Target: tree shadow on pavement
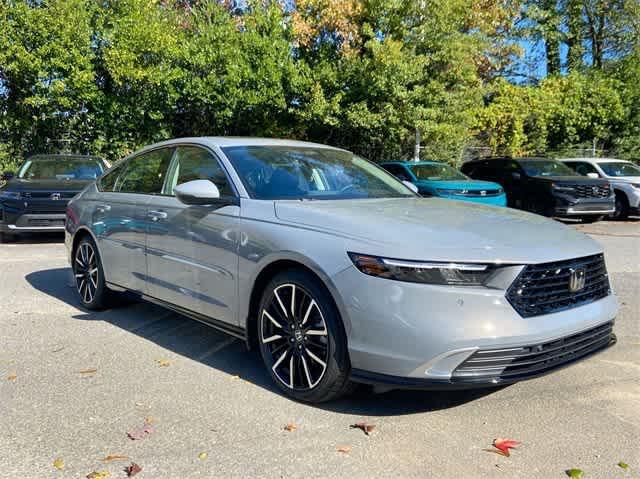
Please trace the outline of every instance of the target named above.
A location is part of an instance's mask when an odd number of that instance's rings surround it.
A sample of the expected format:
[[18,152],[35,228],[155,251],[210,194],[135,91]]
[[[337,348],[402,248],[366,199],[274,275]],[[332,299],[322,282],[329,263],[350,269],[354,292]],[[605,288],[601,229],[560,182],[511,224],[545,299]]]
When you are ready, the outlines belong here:
[[[125,301],[123,306],[100,312],[83,310],[73,288],[73,277],[69,268],[58,268],[32,272],[25,279],[37,290],[77,308],[80,313],[72,316],[75,320],[88,321],[104,321],[155,343],[163,348],[231,375],[237,375],[243,379],[277,394],[282,394],[273,383],[262,362],[258,351],[248,351],[243,341],[233,338],[206,325],[149,303]],[[351,395],[339,400],[313,406],[331,411],[346,414],[380,416],[401,415],[452,408],[491,394],[498,389],[485,389],[458,391],[428,391],[398,390],[374,394],[369,387],[361,386]]]

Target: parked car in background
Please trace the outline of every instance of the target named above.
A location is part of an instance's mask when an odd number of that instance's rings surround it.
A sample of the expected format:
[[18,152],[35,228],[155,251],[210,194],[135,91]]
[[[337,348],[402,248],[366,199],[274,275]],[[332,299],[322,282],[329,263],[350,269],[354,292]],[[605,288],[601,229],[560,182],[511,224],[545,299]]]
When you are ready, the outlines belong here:
[[579,174],[559,161],[542,158],[520,158],[500,157],[475,160],[463,164],[461,170],[471,178],[497,182],[506,190],[508,206],[533,212],[550,217],[563,217],[576,218],[586,222],[595,222],[615,211],[615,195],[608,180],[587,177]]
[[90,156],[74,155],[36,155],[28,158],[20,167],[15,175],[11,172],[5,172],[2,177],[6,182],[0,189],[0,242],[6,241],[21,233],[28,233],[64,231],[66,203],[89,183],[96,180],[109,166],[102,158]]
[[431,196],[452,199],[470,201],[499,206],[506,206],[506,196],[503,189],[499,184],[483,181],[473,180],[451,166],[441,162],[431,161],[421,161],[419,162],[386,162],[381,164],[382,167],[402,181],[407,181],[415,185],[422,196]]
[[640,215],[640,167],[632,162],[623,160],[606,158],[571,158],[560,160],[578,173],[585,175],[590,175],[608,180],[612,186],[615,194],[615,211],[611,216],[616,219],[625,219],[630,215]]
[[125,159],[68,203],[66,240],[80,302],[90,310],[107,307],[114,291],[127,291],[232,334],[259,349],[267,372],[284,393],[298,400],[321,403],[350,391],[353,382],[380,384],[393,388],[449,388],[497,386],[535,377],[576,361],[616,343],[612,327],[618,306],[610,287],[602,247],[588,236],[552,220],[521,211],[419,196],[385,170],[347,151],[313,143],[255,138],[185,138],[152,145]]

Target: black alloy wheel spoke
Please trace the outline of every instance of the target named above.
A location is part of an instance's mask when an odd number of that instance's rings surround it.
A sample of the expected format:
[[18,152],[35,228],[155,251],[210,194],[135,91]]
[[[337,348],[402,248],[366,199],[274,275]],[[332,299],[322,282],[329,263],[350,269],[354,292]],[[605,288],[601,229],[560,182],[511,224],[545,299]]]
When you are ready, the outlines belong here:
[[288,283],[279,286],[274,290],[268,303],[261,313],[260,340],[271,356],[273,374],[288,388],[298,390],[308,390],[313,388],[320,382],[326,371],[329,351],[327,327],[320,308],[309,292],[299,285]]

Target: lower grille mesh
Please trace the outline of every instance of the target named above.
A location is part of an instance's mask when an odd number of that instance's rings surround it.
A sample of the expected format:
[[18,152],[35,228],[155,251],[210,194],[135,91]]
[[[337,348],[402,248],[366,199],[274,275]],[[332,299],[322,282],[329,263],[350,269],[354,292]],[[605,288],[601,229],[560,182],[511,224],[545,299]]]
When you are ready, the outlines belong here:
[[475,379],[479,381],[496,380],[507,380],[511,381],[537,375],[571,362],[607,346],[614,340],[613,329],[613,322],[609,322],[583,332],[545,343],[520,347],[477,351],[455,369],[452,378],[459,379]]

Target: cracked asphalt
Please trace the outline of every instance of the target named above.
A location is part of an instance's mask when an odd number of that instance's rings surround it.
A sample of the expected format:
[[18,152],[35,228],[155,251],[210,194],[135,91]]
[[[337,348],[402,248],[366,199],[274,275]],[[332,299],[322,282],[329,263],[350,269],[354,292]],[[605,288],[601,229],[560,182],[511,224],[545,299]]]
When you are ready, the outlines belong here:
[[[640,220],[571,226],[588,233],[604,246],[610,276],[622,306],[615,327],[619,343],[605,352],[550,375],[497,390],[450,392],[394,391],[376,395],[363,387],[347,398],[317,407],[293,402],[278,393],[263,369],[258,353],[245,351],[243,344],[201,324],[149,304],[137,303],[98,313],[82,310],[74,295],[61,237],[26,237],[16,243],[0,245],[0,478],[82,478],[93,471],[108,471],[111,478],[127,477],[123,469],[133,461],[143,467],[138,478],[215,478],[219,477],[302,478],[369,478],[374,477],[495,478],[503,477],[562,478],[569,467],[583,469],[585,478],[640,478]],[[507,458],[486,451],[495,437],[515,438],[523,443]],[[150,419],[156,431],[143,440],[131,441],[126,434]],[[358,421],[377,425],[371,437],[349,427]],[[107,455],[126,455],[130,460],[102,462]],[[58,457],[65,465],[60,471],[52,465]],[[290,433],[283,428],[293,422],[298,428]],[[351,447],[348,454],[336,451],[341,446]],[[626,471],[617,465],[621,460],[630,466]]]

